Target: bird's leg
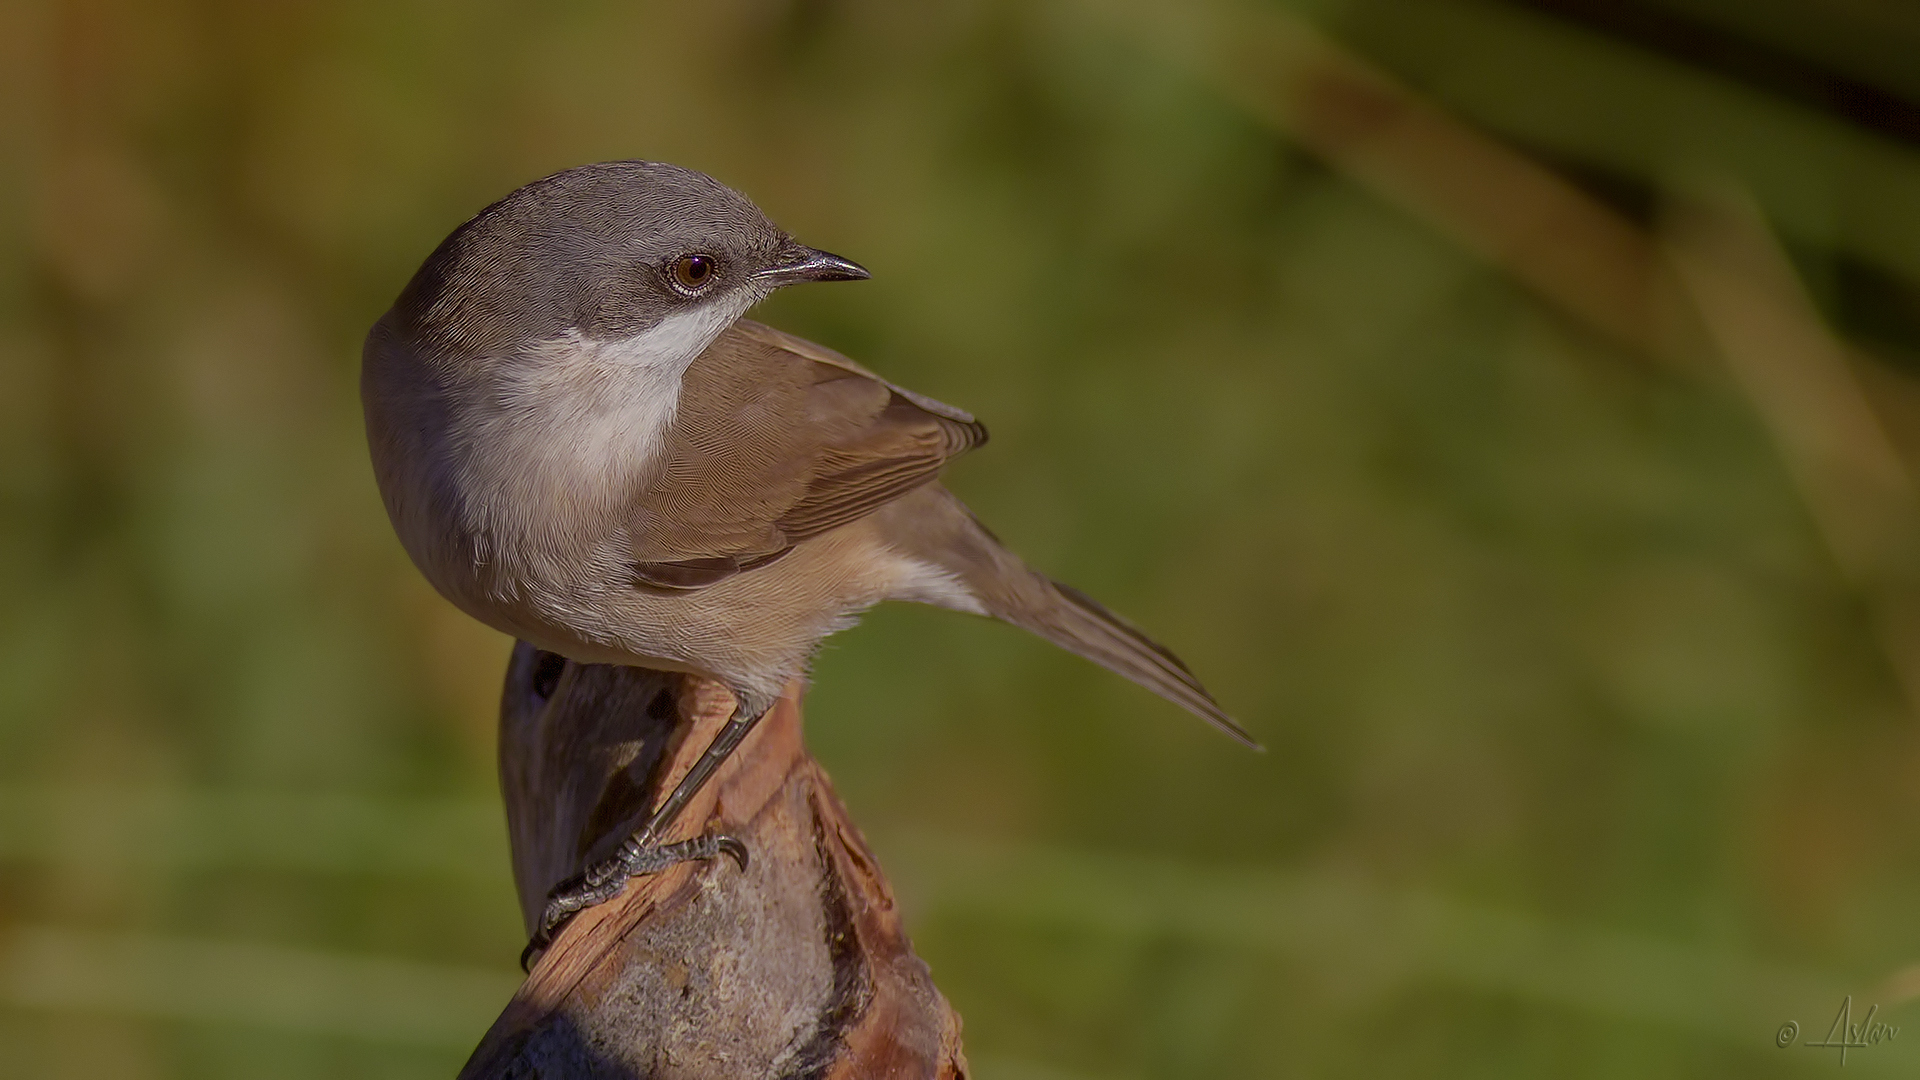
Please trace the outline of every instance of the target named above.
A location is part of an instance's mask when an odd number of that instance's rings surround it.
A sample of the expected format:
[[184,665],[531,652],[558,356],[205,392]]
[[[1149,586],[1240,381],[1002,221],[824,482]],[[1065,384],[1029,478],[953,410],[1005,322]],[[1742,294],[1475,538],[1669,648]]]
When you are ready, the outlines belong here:
[[633,836],[629,837],[611,857],[558,884],[549,895],[540,923],[522,954],[521,963],[526,970],[533,958],[550,944],[558,930],[578,912],[615,897],[631,877],[658,872],[681,862],[710,859],[725,853],[745,871],[749,853],[743,843],[727,835],[707,835],[671,844],[660,845],[656,840],[668,830],[685,807],[750,732],[767,710],[743,718],[736,712],[671,793]]

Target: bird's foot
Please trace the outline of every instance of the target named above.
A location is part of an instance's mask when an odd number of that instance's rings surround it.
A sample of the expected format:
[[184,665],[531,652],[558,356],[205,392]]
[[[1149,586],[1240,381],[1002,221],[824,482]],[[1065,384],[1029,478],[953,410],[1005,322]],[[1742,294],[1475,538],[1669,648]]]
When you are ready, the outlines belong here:
[[549,946],[560,929],[579,912],[615,897],[632,877],[659,872],[682,862],[712,859],[723,854],[733,859],[743,872],[748,866],[748,848],[736,838],[722,834],[710,834],[677,843],[660,845],[649,842],[643,834],[627,842],[615,855],[558,884],[549,895],[538,926],[520,957],[523,970],[530,970],[532,960]]

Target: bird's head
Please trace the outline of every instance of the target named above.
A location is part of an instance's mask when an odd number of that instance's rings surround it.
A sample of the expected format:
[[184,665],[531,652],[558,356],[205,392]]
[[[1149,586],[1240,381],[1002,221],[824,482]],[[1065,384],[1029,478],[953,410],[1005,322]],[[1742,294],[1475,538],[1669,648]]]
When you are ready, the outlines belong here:
[[575,167],[528,184],[477,214],[445,240],[410,281],[395,307],[396,327],[416,346],[443,358],[501,355],[523,345],[571,334],[593,341],[629,340],[650,332],[685,327],[689,338],[709,340],[777,288],[797,282],[866,279],[867,271],[849,260],[803,245],[775,225],[745,196],[696,171],[660,162],[624,161]]

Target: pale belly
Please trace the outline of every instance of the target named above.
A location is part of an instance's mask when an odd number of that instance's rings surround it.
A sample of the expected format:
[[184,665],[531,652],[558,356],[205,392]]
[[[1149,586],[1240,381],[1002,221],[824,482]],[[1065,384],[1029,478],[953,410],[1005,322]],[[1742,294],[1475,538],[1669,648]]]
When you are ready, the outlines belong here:
[[805,542],[779,561],[699,590],[670,592],[639,587],[617,569],[619,561],[582,552],[573,565],[597,568],[592,573],[565,572],[565,561],[556,561],[556,573],[528,572],[492,587],[441,589],[465,611],[498,630],[579,662],[618,664],[692,673],[717,678],[736,692],[771,701],[791,679],[803,675],[820,639],[855,622],[858,614],[879,601],[895,597],[923,599],[914,592],[925,568],[889,549],[870,520],[862,520]]

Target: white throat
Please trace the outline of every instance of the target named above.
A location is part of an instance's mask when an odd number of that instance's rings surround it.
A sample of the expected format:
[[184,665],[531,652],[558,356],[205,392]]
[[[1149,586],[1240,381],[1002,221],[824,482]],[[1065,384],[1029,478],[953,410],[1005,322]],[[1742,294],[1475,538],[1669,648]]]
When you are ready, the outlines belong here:
[[[469,403],[464,487],[470,523],[496,535],[545,532],[622,508],[631,503],[635,485],[660,455],[676,412],[687,367],[740,315],[727,304],[717,303],[671,315],[650,330],[624,339],[595,340],[574,331],[535,344],[501,368],[506,374],[484,401]],[[499,516],[508,507],[520,508],[529,518],[503,521]]]

